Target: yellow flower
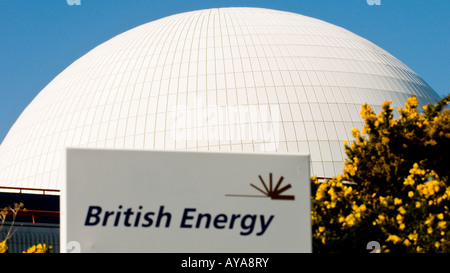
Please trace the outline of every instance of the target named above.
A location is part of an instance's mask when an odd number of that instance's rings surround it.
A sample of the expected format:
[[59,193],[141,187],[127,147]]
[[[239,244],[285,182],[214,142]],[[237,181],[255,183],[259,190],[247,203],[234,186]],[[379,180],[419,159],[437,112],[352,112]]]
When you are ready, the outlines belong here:
[[388,106],[392,103],[392,100],[388,100],[390,101],[384,101],[382,104],[382,108],[385,109],[389,109],[393,110],[390,108],[393,108]]
[[433,221],[435,217],[430,213],[428,218],[426,219],[425,223],[426,225],[430,225]]
[[412,170],[411,168],[409,172],[412,176],[413,175],[417,174],[418,175],[422,174],[422,171],[424,175],[425,171],[420,169],[418,164],[416,163],[414,163],[413,166]]
[[397,205],[402,204],[402,200],[398,198],[395,198],[394,201],[394,205]]
[[385,197],[380,196],[379,198],[381,205],[386,206],[388,205],[387,201]]
[[325,197],[325,193],[327,186],[327,184],[326,183],[322,183],[322,185],[321,183],[317,190],[315,199],[318,200],[320,200],[324,198]]
[[336,199],[337,197],[335,193],[334,188],[330,188],[327,193],[329,194],[332,201]]
[[365,210],[367,209],[365,205],[366,204],[362,204],[359,208],[361,212],[367,211]]
[[352,190],[352,187],[348,186],[349,187],[346,186],[344,193],[344,197],[347,197],[347,195],[351,194]]
[[421,206],[421,202],[417,201],[416,202],[415,204],[416,208],[420,208]]
[[409,240],[407,239],[406,238],[403,242],[403,243],[405,246],[409,246],[411,244]]
[[51,252],[53,248],[52,246],[48,246],[45,244],[37,244],[39,245],[34,245],[29,248],[25,251],[22,252],[24,253],[46,253]]
[[0,243],[0,253],[7,253],[8,251],[8,245],[7,247],[6,242],[5,240],[1,242]]
[[439,220],[443,220],[444,216],[443,213],[441,213],[437,215],[437,217]]
[[406,181],[402,183],[406,185],[415,186],[413,185],[417,182],[414,181],[414,175],[410,175],[404,180]]
[[354,176],[356,174],[357,168],[358,167],[351,165],[353,164],[346,164],[346,171],[352,176]]
[[437,242],[435,244],[435,248],[439,248],[440,244],[441,243]]
[[409,240],[414,241],[416,241],[418,237],[418,234],[415,232],[408,235]]
[[23,253],[35,253],[36,251],[36,246],[34,245],[30,247],[25,251],[27,252],[23,251]]
[[411,191],[408,192],[408,197],[412,198],[414,195],[415,194]]
[[446,227],[446,222],[444,221],[439,221],[438,224],[438,228],[443,229],[447,228]]
[[345,218],[345,220],[346,224],[350,227],[354,225],[355,223],[355,219],[353,215],[351,214],[349,215]]
[[406,210],[402,207],[401,207],[399,209],[398,207],[398,211],[403,215],[406,214]]
[[416,97],[414,96],[409,97],[407,100],[407,104],[406,102],[405,106],[413,107],[414,108],[418,106],[418,101]]
[[415,183],[413,178],[412,175],[410,175],[404,180],[406,181],[402,183],[405,185],[407,185],[414,186],[414,182]]
[[389,235],[387,241],[391,241],[395,244],[399,242],[400,241],[401,241],[400,237],[399,237],[395,235]]
[[430,188],[432,186],[434,192],[439,192],[440,189],[438,181],[435,180],[430,182],[434,182],[431,186],[430,184]]

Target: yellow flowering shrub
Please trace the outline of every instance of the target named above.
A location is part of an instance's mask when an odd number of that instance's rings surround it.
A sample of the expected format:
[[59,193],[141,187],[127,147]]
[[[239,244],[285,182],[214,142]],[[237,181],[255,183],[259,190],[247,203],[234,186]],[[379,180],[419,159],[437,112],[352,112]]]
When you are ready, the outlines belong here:
[[450,252],[450,187],[449,183],[450,169],[450,110],[445,108],[450,99],[449,94],[434,105],[426,105],[423,112],[419,112],[416,97],[409,98],[403,109],[397,109],[399,113],[398,119],[394,119],[390,101],[383,103],[382,110],[377,116],[367,103],[361,107],[361,115],[365,123],[361,131],[355,128],[351,132],[355,139],[350,143],[344,143],[347,157],[344,163],[343,174],[320,182],[312,176],[312,202],[313,248],[315,252],[366,252],[367,242],[376,241],[380,243],[382,252]]
[[[15,221],[17,215],[20,210],[26,210],[23,203],[14,203],[14,208],[10,207],[3,208],[0,212],[0,232],[4,228],[6,220],[9,214],[12,214],[12,220],[4,238],[0,238],[4,241],[0,241],[0,253],[9,253],[10,251],[7,242],[13,235],[16,232],[13,229]],[[26,250],[28,251],[23,251],[23,253],[48,253],[52,252],[53,247],[45,244],[39,244],[31,247]]]
[[6,243],[6,240],[2,240],[4,241],[0,242],[0,253],[8,253],[9,251],[9,249]]
[[3,208],[0,212],[0,231],[2,231],[5,225],[5,222],[9,214],[12,214],[12,220],[10,226],[6,232],[6,234],[4,238],[0,238],[2,240],[0,243],[0,253],[8,253],[9,249],[7,245],[7,241],[11,238],[14,233],[13,228],[15,221],[17,215],[20,210],[26,210],[23,203],[14,203],[14,208],[10,207],[11,206]]
[[53,248],[52,246],[48,246],[45,244],[37,244],[39,245],[35,245],[29,248],[25,251],[22,252],[24,253],[51,253]]

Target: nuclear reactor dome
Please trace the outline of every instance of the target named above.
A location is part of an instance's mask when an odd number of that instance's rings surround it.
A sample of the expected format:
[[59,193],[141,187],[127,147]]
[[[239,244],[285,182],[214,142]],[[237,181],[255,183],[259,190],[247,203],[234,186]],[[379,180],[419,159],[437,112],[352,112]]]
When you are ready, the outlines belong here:
[[0,186],[58,189],[62,186],[58,183],[63,146],[80,147],[134,149],[233,151],[255,152],[306,153],[311,155],[311,174],[326,177],[339,173],[343,169],[344,151],[343,141],[351,139],[350,131],[354,127],[361,128],[363,124],[359,114],[361,104],[368,103],[378,112],[383,101],[392,100],[394,107],[402,107],[409,96],[416,95],[420,105],[434,102],[440,98],[419,76],[397,59],[376,45],[342,28],[320,20],[292,13],[258,8],[220,8],[177,14],[136,27],[101,44],[70,65],[43,89],[22,113],[5,138],[0,147]]

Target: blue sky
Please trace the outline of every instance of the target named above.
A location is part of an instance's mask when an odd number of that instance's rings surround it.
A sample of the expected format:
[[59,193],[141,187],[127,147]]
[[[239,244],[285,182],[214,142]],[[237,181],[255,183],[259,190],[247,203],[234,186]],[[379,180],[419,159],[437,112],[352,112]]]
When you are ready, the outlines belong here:
[[68,5],[66,0],[0,0],[0,143],[4,139],[9,129],[29,103],[48,83],[74,61],[101,43],[125,31],[142,24],[173,14],[206,8],[240,6],[269,8],[293,12],[317,18],[345,28],[371,41],[394,55],[422,77],[438,94],[443,95],[450,93],[450,48],[450,0],[380,0],[381,5],[369,5],[366,0],[253,0],[249,1],[187,0],[80,0],[81,5]]

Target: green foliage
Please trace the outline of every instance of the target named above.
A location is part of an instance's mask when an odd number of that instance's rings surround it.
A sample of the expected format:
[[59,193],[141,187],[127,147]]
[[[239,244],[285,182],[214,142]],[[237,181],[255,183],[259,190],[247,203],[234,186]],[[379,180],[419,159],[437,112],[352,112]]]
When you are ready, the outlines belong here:
[[351,131],[354,138],[351,144],[345,142],[345,150],[347,157],[344,163],[343,174],[320,183],[312,176],[312,204],[313,246],[315,252],[367,252],[366,246],[369,241],[378,241],[382,247],[382,252],[450,252],[449,206],[450,202],[449,169],[450,133],[450,110],[445,108],[450,99],[449,94],[435,105],[427,105],[421,113],[417,110],[417,99],[413,97],[409,98],[403,109],[398,109],[400,116],[397,120],[393,118],[393,109],[390,102],[385,102],[380,113],[376,115],[368,104],[362,105],[361,115],[365,123],[361,132],[355,128]]

